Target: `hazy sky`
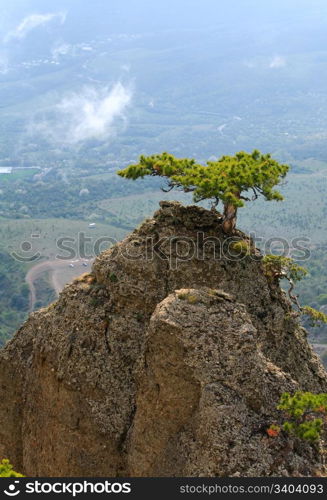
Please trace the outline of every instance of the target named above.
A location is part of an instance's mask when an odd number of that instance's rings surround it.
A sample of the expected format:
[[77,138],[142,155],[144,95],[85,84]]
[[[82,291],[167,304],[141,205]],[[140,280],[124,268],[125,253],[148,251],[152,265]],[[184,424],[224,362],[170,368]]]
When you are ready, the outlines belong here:
[[[321,108],[321,96],[316,98],[319,93],[326,95],[327,62],[327,0],[64,0],[0,0],[0,78],[8,83],[1,88],[0,98],[8,109],[20,102],[34,103],[31,99],[37,98],[39,107],[57,116],[57,128],[39,116],[32,118],[31,130],[37,123],[37,133],[48,132],[62,142],[62,122],[69,128],[64,134],[74,142],[94,136],[112,135],[113,126],[117,121],[123,125],[129,120],[125,118],[137,109],[160,110],[163,121],[168,120],[171,105],[175,111],[173,116],[176,121],[189,109],[198,110],[209,109],[215,113],[252,114],[257,121],[260,115],[279,117],[282,128],[285,105],[294,106],[288,113],[291,118],[297,109],[308,110],[313,118]],[[290,97],[302,98],[304,94],[308,100],[291,103]],[[29,115],[34,114],[26,107],[22,106],[22,111]],[[221,137],[226,132],[226,128],[218,130]],[[35,66],[29,65],[31,61],[38,61]],[[89,42],[93,47],[81,47]],[[16,89],[11,83],[16,77]],[[279,97],[285,95],[282,105]]]
[[95,35],[105,29],[122,32],[127,31],[140,31],[158,29],[183,29],[208,28],[212,29],[222,24],[233,29],[237,27],[245,28],[262,24],[266,25],[279,23],[283,25],[296,22],[303,23],[316,23],[320,24],[327,21],[327,2],[323,0],[178,0],[95,0],[88,2],[81,0],[18,0],[0,0],[0,19],[2,31],[13,29],[15,25],[27,15],[39,13],[46,14],[57,12],[67,12],[67,32],[71,29],[75,34],[76,22],[80,23],[80,28]]

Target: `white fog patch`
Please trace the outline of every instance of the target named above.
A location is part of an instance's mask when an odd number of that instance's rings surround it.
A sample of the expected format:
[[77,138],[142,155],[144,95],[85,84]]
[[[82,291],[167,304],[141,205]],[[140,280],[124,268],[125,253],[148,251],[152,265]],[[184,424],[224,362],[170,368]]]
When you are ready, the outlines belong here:
[[274,56],[270,62],[269,65],[269,67],[273,69],[276,68],[281,68],[286,66],[286,60],[284,57],[280,56]]
[[13,39],[22,39],[31,31],[36,28],[44,25],[54,20],[59,21],[61,25],[65,22],[66,18],[66,13],[62,12],[57,13],[37,14],[32,14],[26,17],[21,21],[19,25],[12,30],[5,36],[4,41],[7,42]]
[[69,142],[75,143],[92,138],[97,138],[101,139],[114,133],[114,124],[117,118],[125,119],[124,113],[131,99],[131,94],[121,83],[117,83],[111,90],[105,89],[101,92],[91,88],[86,89],[83,94],[74,94],[64,99],[58,106],[58,111],[68,119],[68,132]]
[[30,128],[30,133],[41,135],[52,142],[75,145],[84,141],[91,139],[106,140],[115,135],[125,125],[127,120],[126,111],[132,97],[132,91],[119,82],[111,88],[106,87],[102,88],[86,87],[79,93],[75,92],[64,97],[48,114],[48,119],[36,119]]
[[274,55],[276,56],[266,57],[262,57],[254,59],[249,59],[243,60],[243,65],[248,68],[251,69],[257,69],[266,70],[267,68],[274,69],[282,68],[286,66],[287,65],[287,61],[285,57],[278,55]]

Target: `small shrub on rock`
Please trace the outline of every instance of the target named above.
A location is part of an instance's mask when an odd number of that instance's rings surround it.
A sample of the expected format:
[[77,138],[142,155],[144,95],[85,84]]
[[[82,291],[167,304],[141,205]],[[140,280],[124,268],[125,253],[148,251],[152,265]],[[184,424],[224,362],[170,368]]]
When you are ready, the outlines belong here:
[[287,393],[282,394],[279,404],[277,407],[279,410],[283,411],[288,420],[283,423],[282,427],[285,432],[307,441],[314,442],[318,441],[326,424],[327,400],[327,394],[323,393],[319,394],[314,394],[310,392],[304,392],[298,391],[292,396],[291,394]]
[[0,463],[0,477],[24,477],[22,474],[18,473],[13,470],[13,466],[10,463],[8,459],[3,459]]

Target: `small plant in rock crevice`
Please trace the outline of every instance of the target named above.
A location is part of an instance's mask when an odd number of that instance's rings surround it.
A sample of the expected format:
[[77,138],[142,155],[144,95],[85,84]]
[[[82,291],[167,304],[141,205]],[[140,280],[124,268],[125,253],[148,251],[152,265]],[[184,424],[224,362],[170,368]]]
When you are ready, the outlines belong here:
[[277,409],[283,412],[283,415],[286,419],[279,425],[273,424],[266,430],[269,437],[277,437],[282,430],[289,435],[313,443],[319,442],[323,432],[326,428],[327,422],[327,393],[314,394],[310,392],[296,391],[293,396],[287,392],[282,394],[278,405]]

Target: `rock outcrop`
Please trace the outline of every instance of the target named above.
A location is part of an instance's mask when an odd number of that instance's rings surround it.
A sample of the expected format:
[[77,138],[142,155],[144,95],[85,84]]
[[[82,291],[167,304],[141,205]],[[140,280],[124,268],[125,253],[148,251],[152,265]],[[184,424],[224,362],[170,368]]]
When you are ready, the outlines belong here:
[[[90,274],[83,275],[65,288],[56,303],[33,314],[0,353],[0,457],[8,457],[17,469],[30,476],[308,476],[322,469],[318,449],[282,435],[274,439],[268,437],[266,430],[278,417],[276,405],[282,392],[296,390],[327,391],[327,374],[307,342],[306,333],[293,316],[291,306],[280,288],[269,283],[264,273],[260,255],[255,251],[250,255],[236,255],[221,229],[221,219],[216,213],[197,207],[184,207],[174,202],[162,202],[160,210],[127,238],[98,257]],[[233,239],[247,238],[239,232]]]

